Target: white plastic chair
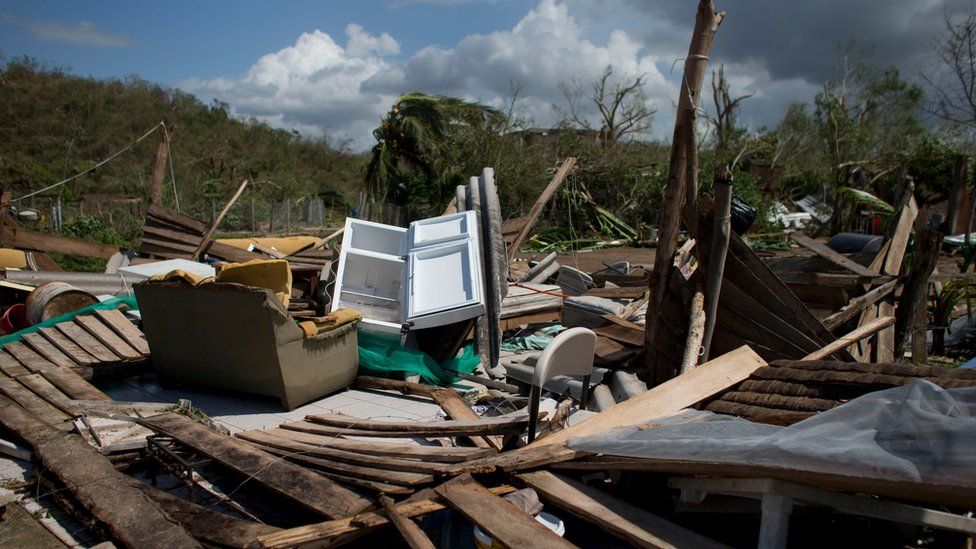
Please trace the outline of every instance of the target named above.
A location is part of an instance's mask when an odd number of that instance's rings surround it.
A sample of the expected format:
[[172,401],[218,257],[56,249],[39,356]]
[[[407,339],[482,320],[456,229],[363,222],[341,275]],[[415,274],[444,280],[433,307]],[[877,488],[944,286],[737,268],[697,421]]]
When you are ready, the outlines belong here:
[[586,328],[576,327],[564,331],[554,338],[546,347],[537,362],[534,372],[530,396],[530,403],[528,440],[530,444],[535,439],[542,388],[549,379],[557,375],[583,376],[580,400],[580,408],[585,409],[589,394],[589,382],[593,367],[594,353],[597,337],[594,332]]

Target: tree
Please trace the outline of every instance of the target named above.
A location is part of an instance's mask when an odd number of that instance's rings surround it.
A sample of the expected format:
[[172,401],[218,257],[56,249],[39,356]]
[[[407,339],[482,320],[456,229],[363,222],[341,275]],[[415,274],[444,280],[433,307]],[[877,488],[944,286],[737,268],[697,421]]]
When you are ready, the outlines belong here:
[[594,130],[586,116],[586,110],[581,103],[591,103],[595,105],[600,117],[599,141],[606,147],[611,148],[626,138],[646,134],[650,128],[656,110],[648,108],[643,90],[645,74],[631,80],[611,82],[613,71],[612,65],[607,65],[600,77],[591,84],[590,95],[585,93],[582,86],[578,84],[573,89],[563,83],[561,87],[569,107],[569,116],[576,125],[587,130]]
[[895,68],[878,69],[869,65],[867,52],[855,53],[849,49],[842,59],[838,79],[826,81],[815,99],[815,120],[820,141],[833,174],[834,198],[834,214],[831,224],[832,232],[838,232],[843,224],[841,188],[850,187],[864,189],[901,166],[913,152],[917,139],[923,132],[917,115],[923,98],[922,89],[917,85],[906,82]]
[[933,38],[932,47],[936,62],[930,65],[932,69],[921,74],[931,89],[934,98],[930,105],[930,110],[948,123],[960,126],[972,137],[976,129],[976,6],[966,16],[954,21],[947,13],[945,17],[945,29],[942,35]]
[[745,135],[746,130],[738,126],[738,114],[742,102],[753,96],[755,92],[732,98],[729,84],[725,77],[724,64],[719,66],[718,71],[713,71],[711,83],[713,100],[715,111],[715,115],[706,115],[708,122],[713,126],[716,152],[719,156],[726,156],[730,151],[730,147],[733,142]]
[[480,127],[500,122],[503,116],[497,109],[451,97],[424,94],[419,92],[410,92],[398,98],[373,134],[377,142],[372,149],[370,162],[366,167],[364,175],[366,189],[373,197],[394,195],[410,181],[417,185],[432,185],[445,178],[449,171],[443,164],[444,148],[449,144],[451,136],[461,128]]

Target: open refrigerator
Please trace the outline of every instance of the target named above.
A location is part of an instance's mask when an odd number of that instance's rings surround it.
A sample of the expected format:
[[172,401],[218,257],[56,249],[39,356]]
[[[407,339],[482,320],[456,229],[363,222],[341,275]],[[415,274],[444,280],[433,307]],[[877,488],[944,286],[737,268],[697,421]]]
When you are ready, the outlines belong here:
[[477,216],[469,211],[412,222],[407,229],[347,217],[344,233],[331,309],[350,308],[358,310],[362,314],[361,330],[377,333],[406,335],[411,330],[441,326],[477,317],[485,313],[483,273]]

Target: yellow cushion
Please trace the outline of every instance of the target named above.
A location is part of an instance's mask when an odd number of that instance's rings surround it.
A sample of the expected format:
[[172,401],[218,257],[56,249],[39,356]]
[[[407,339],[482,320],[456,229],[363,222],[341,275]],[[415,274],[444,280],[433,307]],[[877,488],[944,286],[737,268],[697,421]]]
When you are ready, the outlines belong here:
[[305,334],[305,337],[312,337],[318,334],[334,330],[340,327],[353,322],[357,322],[362,319],[361,314],[355,309],[340,309],[318,320],[312,321],[312,320],[300,322],[299,325]]
[[2,248],[0,251],[0,268],[10,268],[23,269],[27,267],[26,253],[20,250]]
[[226,239],[216,239],[217,242],[228,245],[247,250],[253,244],[267,248],[272,248],[285,255],[289,255],[309,245],[317,242],[318,238],[312,236],[298,235],[300,236],[280,237],[246,238]]
[[171,280],[179,279],[189,283],[192,287],[206,281],[212,280],[212,277],[203,277],[183,270],[177,269],[164,274],[155,275],[149,278],[150,281]]
[[292,276],[287,260],[274,259],[276,260],[254,260],[243,263],[228,263],[222,265],[216,277],[216,282],[230,282],[244,284],[250,286],[270,289],[286,309],[289,305],[292,285]]

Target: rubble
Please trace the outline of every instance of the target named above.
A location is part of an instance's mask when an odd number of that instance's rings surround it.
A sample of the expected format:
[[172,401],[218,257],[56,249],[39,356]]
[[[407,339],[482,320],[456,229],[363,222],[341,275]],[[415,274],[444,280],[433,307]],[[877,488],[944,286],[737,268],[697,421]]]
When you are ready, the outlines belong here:
[[[51,501],[76,518],[89,538],[124,546],[292,547],[385,542],[396,535],[412,547],[465,546],[547,547],[619,543],[645,547],[718,547],[756,541],[760,547],[785,547],[793,508],[804,506],[803,521],[850,530],[881,530],[858,516],[918,526],[939,542],[976,534],[976,481],[969,444],[976,371],[929,364],[929,288],[943,285],[941,232],[920,225],[913,181],[905,177],[885,236],[821,239],[797,231],[824,213],[812,196],[796,202],[803,214],[775,213],[792,225],[784,238],[797,246],[772,258],[758,254],[735,221],[732,173],[724,167],[715,174],[715,198],[699,197],[694,104],[722,15],[702,1],[683,79],[663,213],[651,266],[630,257],[585,270],[571,257],[529,246],[541,213],[580,161],[567,157],[526,215],[503,220],[491,167],[459,186],[445,214],[396,227],[351,217],[325,237],[215,239],[218,224],[246,187],[246,180],[210,224],[150,201],[138,252],[21,230],[4,208],[2,243],[18,250],[0,285],[8,333],[0,341],[0,453],[29,479],[10,489]],[[104,275],[34,269],[43,251],[112,258]],[[641,234],[595,203],[585,190],[573,191],[629,242]],[[743,512],[758,515],[757,532],[731,531]],[[19,517],[21,503],[4,488],[0,507]],[[12,319],[19,307],[29,309],[21,326]]]

